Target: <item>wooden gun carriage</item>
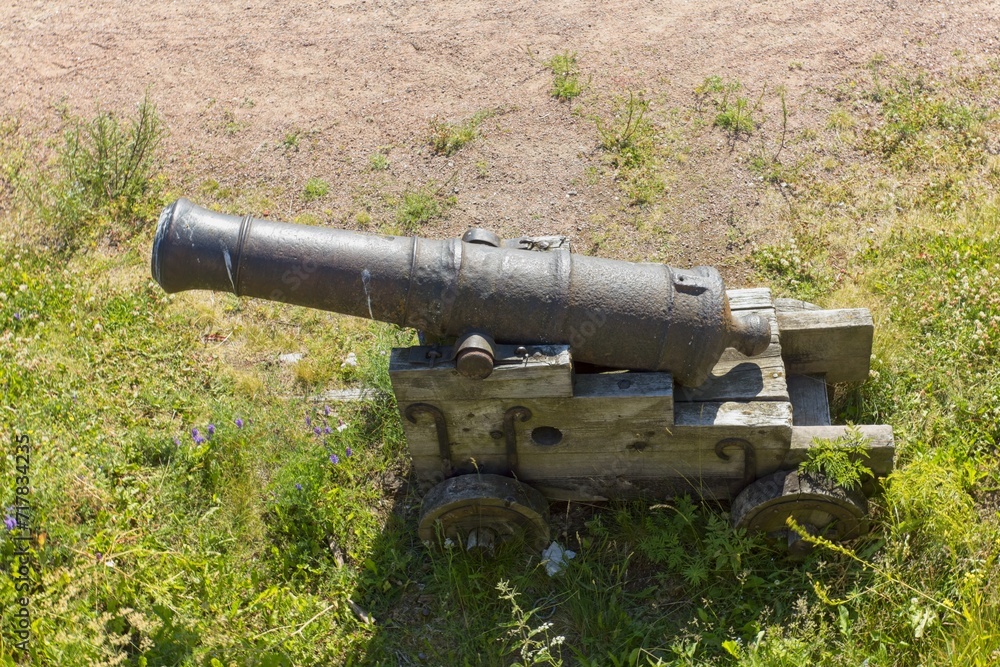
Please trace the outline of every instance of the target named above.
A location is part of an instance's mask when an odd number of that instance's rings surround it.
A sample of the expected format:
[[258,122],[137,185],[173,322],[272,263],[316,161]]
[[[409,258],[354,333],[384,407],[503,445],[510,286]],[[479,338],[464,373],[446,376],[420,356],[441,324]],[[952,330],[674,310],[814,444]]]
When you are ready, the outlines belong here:
[[[707,266],[683,271],[660,264],[637,264],[571,254],[563,237],[524,238],[502,241],[489,231],[471,228],[462,238],[438,241],[409,237],[378,236],[212,213],[181,199],[163,210],[152,252],[152,276],[169,292],[201,288],[227,291],[391,322],[421,330],[433,344],[393,349],[389,371],[419,485],[425,490],[419,527],[422,539],[451,538],[468,547],[483,547],[516,536],[537,547],[549,542],[547,511],[549,501],[594,502],[617,498],[664,499],[686,494],[730,505],[733,524],[783,539],[794,553],[807,547],[785,523],[790,517],[806,530],[833,540],[851,539],[867,531],[866,496],[873,492],[873,479],[860,489],[845,489],[798,469],[815,441],[844,439],[848,428],[831,425],[826,387],[835,382],[862,382],[868,377],[873,333],[872,318],[866,309],[824,310],[802,302],[772,298],[769,289],[725,290],[719,272]],[[894,447],[889,426],[859,426],[860,435],[870,442],[868,465],[877,479],[892,470]]]
[[[665,499],[685,494],[730,505],[733,524],[751,530],[762,530],[786,541],[792,551],[807,548],[786,525],[787,518],[831,540],[846,540],[867,532],[867,496],[875,490],[873,478],[856,491],[837,487],[797,471],[815,441],[844,439],[849,428],[830,424],[828,384],[862,382],[868,377],[873,333],[871,314],[865,309],[824,310],[800,301],[772,298],[769,289],[729,290],[731,309],[759,313],[771,323],[772,341],[763,354],[749,358],[729,348],[714,367],[707,381],[695,388],[676,386],[669,372],[575,372],[569,345],[502,345],[492,375],[482,380],[465,378],[457,372],[448,347],[422,346],[393,349],[390,372],[418,482],[426,491],[419,528],[422,539],[433,539],[436,531],[473,545],[515,532],[527,533],[537,545],[547,544],[549,532],[546,520],[548,502],[563,501],[597,502],[625,498]],[[894,446],[891,426],[856,426],[870,446],[867,465],[876,477],[886,476],[893,467]]]

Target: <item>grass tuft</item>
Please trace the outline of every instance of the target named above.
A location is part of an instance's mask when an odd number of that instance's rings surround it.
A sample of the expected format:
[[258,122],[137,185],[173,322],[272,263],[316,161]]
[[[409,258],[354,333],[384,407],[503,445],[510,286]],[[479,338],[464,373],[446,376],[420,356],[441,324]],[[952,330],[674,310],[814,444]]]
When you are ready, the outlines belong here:
[[395,212],[395,221],[398,233],[412,234],[418,232],[424,224],[441,216],[450,207],[456,203],[455,196],[442,196],[442,188],[437,188],[429,185],[422,188],[403,191],[397,202]]
[[389,169],[389,164],[388,157],[384,152],[380,151],[369,155],[369,169],[374,172],[385,171]]
[[319,178],[314,177],[307,180],[303,189],[303,197],[304,201],[309,202],[315,201],[324,197],[329,193],[330,187],[329,183]]
[[477,138],[480,134],[479,127],[483,121],[496,115],[500,111],[493,109],[479,112],[469,119],[459,123],[449,123],[442,120],[432,121],[429,142],[433,152],[439,155],[450,156]]
[[600,144],[616,173],[616,179],[620,182],[632,205],[641,205],[650,203],[663,193],[666,186],[659,172],[660,164],[656,147],[656,130],[647,117],[649,102],[639,95],[630,92],[628,98],[616,100],[612,119],[608,122],[600,118],[596,120]]
[[555,55],[543,64],[553,72],[553,84],[549,94],[561,101],[570,101],[582,93],[583,87],[579,79],[579,71],[576,60],[576,52],[565,51],[564,53]]

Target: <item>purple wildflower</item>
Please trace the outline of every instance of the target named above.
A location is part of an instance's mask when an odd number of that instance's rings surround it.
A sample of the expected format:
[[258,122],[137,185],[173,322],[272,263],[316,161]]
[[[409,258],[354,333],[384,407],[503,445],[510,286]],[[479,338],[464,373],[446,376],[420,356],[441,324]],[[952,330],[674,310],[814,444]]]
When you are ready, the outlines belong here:
[[180,447],[181,446],[181,442],[179,438],[175,436],[173,439],[173,442],[176,447]]
[[324,407],[323,411],[325,416],[329,416],[331,412],[330,408],[328,405],[324,405]]
[[310,427],[312,424],[311,417],[308,415],[306,415],[305,419],[305,423],[307,427]]
[[216,429],[215,425],[210,423],[207,428],[208,433],[209,437],[212,437],[215,433]]
[[21,319],[21,315],[19,312],[15,312],[13,316],[15,320],[20,321]]
[[12,532],[16,528],[18,524],[16,519],[10,515],[6,515],[4,520],[4,524],[7,530]]
[[237,428],[242,429],[244,425],[244,421],[240,418],[236,418],[234,422]]
[[206,438],[202,436],[197,428],[192,428],[191,434],[195,444],[201,444],[205,442]]
[[330,426],[326,426],[323,430],[323,433],[326,434],[331,434],[333,431],[331,427]]
[[301,483],[297,483],[296,482],[295,487],[298,491],[302,491],[303,489],[303,485],[302,487]]
[[339,457],[335,454],[331,454],[329,458],[330,462],[336,466],[339,462]]
[[353,454],[352,448],[348,445],[345,450],[345,456],[350,458]]
[[322,433],[321,428],[317,426],[313,428],[313,430],[314,434],[319,435]]

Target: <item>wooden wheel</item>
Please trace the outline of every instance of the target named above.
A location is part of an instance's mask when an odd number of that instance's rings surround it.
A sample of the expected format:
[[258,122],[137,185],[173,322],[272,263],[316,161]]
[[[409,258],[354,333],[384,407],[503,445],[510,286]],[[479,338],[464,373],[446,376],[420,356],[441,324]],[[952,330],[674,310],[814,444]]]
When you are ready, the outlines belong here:
[[467,549],[476,548],[492,549],[494,543],[520,538],[534,549],[542,549],[549,543],[548,504],[542,493],[511,478],[489,474],[465,474],[448,479],[432,488],[423,499],[418,528],[419,539],[432,543],[439,534],[460,544]]
[[799,535],[785,524],[789,516],[810,533],[834,541],[850,540],[866,533],[868,529],[867,502],[863,494],[834,485],[821,477],[792,470],[775,472],[750,484],[734,500],[731,510],[731,521],[735,527],[765,533],[772,539],[786,544],[791,557],[803,557],[810,552],[812,545],[800,539]]

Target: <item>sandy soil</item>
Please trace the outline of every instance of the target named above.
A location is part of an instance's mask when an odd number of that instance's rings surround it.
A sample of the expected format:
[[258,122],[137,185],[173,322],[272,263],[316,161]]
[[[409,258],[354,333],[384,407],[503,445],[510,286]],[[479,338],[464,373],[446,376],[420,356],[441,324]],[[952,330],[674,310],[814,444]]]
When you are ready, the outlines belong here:
[[[457,204],[425,230],[426,235],[460,234],[469,225],[490,227],[503,235],[558,233],[571,234],[580,251],[691,263],[720,263],[733,283],[748,279],[740,263],[755,238],[782,234],[781,222],[763,202],[769,195],[738,166],[722,133],[708,129],[692,138],[686,159],[674,165],[662,203],[645,209],[629,207],[611,175],[604,172],[593,116],[608,113],[613,96],[644,89],[657,113],[695,108],[693,89],[709,74],[739,79],[750,93],[785,86],[795,128],[823,123],[830,99],[821,94],[857,71],[876,54],[943,74],[960,60],[979,64],[1000,55],[1000,1],[963,2],[830,0],[550,2],[297,1],[202,2],[193,0],[109,2],[3,0],[0,4],[0,115],[18,114],[29,123],[52,123],[60,99],[76,112],[132,108],[148,90],[169,129],[167,171],[195,201],[208,178],[236,191],[266,191],[269,217],[291,219],[307,208],[299,195],[306,178],[329,180],[334,191],[315,208],[322,223],[358,227],[358,210],[389,211],[384,194],[435,182],[457,195]],[[426,142],[432,120],[461,121],[486,108],[503,111],[482,125],[483,137],[450,158],[432,155]],[[575,51],[588,89],[574,104],[559,103],[547,94],[552,78],[541,61],[566,50]],[[381,148],[389,153],[390,171],[373,175],[368,169],[369,156]],[[283,141],[295,133],[301,138],[296,150]]]

